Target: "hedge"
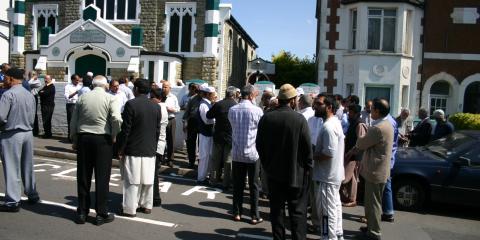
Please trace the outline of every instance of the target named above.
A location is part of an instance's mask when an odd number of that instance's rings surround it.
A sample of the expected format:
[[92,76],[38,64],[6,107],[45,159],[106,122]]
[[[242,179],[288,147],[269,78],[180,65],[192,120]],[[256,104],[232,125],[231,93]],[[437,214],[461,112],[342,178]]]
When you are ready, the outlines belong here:
[[449,117],[449,121],[454,124],[456,130],[480,130],[480,114],[462,113],[457,113]]

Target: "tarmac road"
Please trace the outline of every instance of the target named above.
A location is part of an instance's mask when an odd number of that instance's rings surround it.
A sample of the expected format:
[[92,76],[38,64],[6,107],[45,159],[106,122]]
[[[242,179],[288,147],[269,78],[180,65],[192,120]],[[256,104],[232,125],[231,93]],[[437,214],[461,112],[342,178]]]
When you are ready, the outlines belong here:
[[[161,176],[162,208],[154,208],[151,215],[138,213],[136,219],[117,217],[114,222],[99,227],[92,224],[95,215],[92,211],[86,225],[78,225],[74,223],[76,204],[76,162],[35,157],[35,166],[37,185],[42,202],[36,205],[23,204],[19,213],[0,213],[0,240],[63,239],[143,239],[190,239],[194,240],[211,239],[271,239],[271,228],[268,219],[269,208],[266,200],[260,200],[260,210],[265,222],[257,225],[249,225],[248,205],[244,204],[245,209],[242,223],[233,222],[230,211],[232,198],[231,193],[223,193],[218,189],[197,186],[194,180],[177,176]],[[422,213],[396,212],[395,223],[382,223],[383,239],[391,240],[404,239],[475,240],[480,239],[480,209],[470,209],[456,206],[434,205]],[[363,213],[363,206],[353,208],[344,208],[343,221],[345,239],[357,239],[358,228],[362,225],[356,221]],[[110,207],[112,212],[119,211],[122,199],[122,185],[118,169],[113,169],[110,187]],[[3,202],[4,186],[3,167],[0,179],[0,198]],[[309,239],[319,239],[318,235],[309,235]]]

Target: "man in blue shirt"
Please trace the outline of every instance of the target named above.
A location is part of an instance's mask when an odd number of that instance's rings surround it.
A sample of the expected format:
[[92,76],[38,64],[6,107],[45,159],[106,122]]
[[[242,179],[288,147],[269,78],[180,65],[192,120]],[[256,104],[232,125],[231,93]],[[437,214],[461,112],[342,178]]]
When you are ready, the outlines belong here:
[[[393,204],[392,189],[391,178],[390,176],[387,180],[383,193],[382,202],[382,207],[383,213],[381,217],[382,221],[393,222],[394,220],[394,216],[393,218],[394,212]],[[399,132],[397,123],[395,119],[389,114],[387,117],[388,121],[392,124],[392,127],[394,131],[394,135],[391,160],[390,169],[393,169],[395,161],[395,156],[397,151],[398,143],[398,138]]]
[[39,200],[33,168],[33,137],[32,132],[34,120],[35,100],[32,94],[21,86],[23,79],[24,69],[11,68],[5,72],[4,82],[6,90],[0,100],[0,143],[2,150],[0,154],[4,170],[6,194],[4,204],[0,206],[0,212],[18,212],[20,207],[22,180],[24,187],[24,192],[28,198],[28,202],[32,204],[37,203]]

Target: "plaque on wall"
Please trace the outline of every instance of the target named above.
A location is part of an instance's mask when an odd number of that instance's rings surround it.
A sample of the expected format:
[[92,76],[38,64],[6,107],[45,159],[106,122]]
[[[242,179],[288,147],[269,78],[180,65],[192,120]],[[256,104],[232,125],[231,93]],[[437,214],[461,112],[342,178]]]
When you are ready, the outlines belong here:
[[102,32],[99,30],[91,29],[93,30],[83,30],[79,29],[74,32],[70,35],[70,42],[73,43],[105,43],[106,39],[106,35]]

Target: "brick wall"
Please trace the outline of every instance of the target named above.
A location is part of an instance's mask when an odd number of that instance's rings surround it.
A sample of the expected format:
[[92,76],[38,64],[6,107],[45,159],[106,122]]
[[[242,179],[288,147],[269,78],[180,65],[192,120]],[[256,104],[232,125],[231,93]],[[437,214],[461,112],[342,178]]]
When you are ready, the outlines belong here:
[[120,77],[124,77],[129,76],[129,75],[125,68],[111,68],[110,70],[110,74],[113,80],[114,79],[119,79]]
[[24,55],[16,55],[12,54],[10,57],[10,63],[12,66],[24,69],[25,67],[25,59]]
[[218,62],[216,58],[203,58],[202,61],[202,77],[201,79],[205,80],[210,83],[208,84],[217,87],[218,88],[217,84],[218,76],[217,68]]
[[65,81],[65,68],[61,67],[47,67],[47,73],[45,74],[51,75],[52,79],[54,79],[57,81],[55,82],[60,82]]

